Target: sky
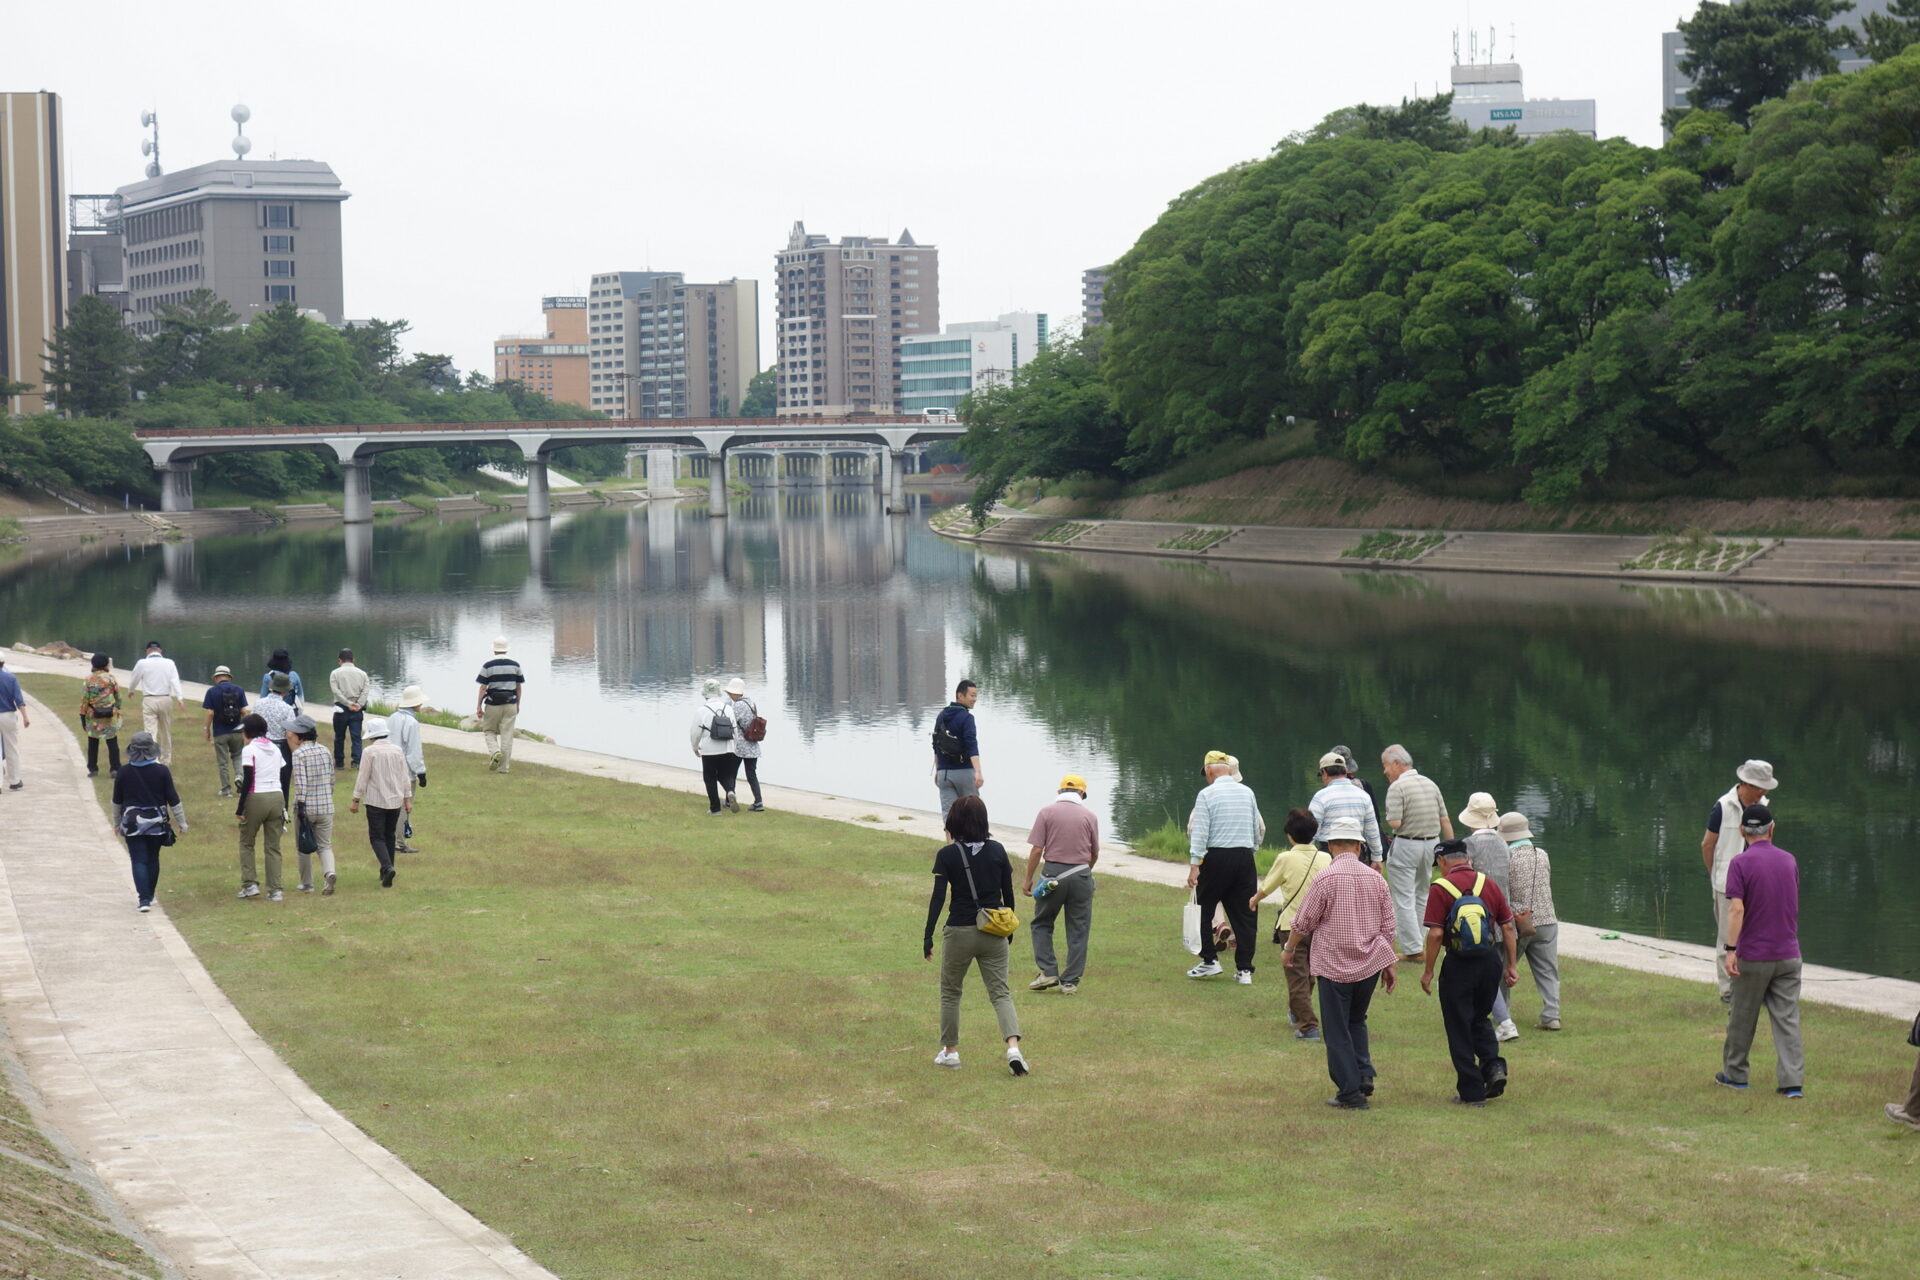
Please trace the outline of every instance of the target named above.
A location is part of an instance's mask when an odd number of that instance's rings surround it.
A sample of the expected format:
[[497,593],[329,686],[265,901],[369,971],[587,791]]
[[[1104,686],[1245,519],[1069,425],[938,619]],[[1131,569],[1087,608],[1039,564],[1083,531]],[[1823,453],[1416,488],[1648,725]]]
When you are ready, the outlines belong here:
[[64,99],[69,190],[107,192],[142,177],[140,112],[159,113],[162,163],[170,171],[230,156],[232,104],[251,107],[252,159],[324,159],[345,183],[346,315],[410,321],[409,345],[489,374],[494,336],[539,330],[542,296],[583,293],[596,270],[680,270],[693,282],[741,277],[762,281],[762,364],[771,363],[773,261],[795,219],[817,234],[913,237],[939,246],[943,324],[1025,309],[1047,312],[1057,327],[1080,313],[1080,272],[1121,255],[1177,194],[1353,102],[1388,103],[1446,86],[1456,32],[1497,30],[1500,61],[1518,53],[1530,97],[1597,98],[1600,133],[1659,144],[1660,36],[1694,6],[1686,0],[1619,0],[1600,8],[1549,0],[1353,0],[1340,4],[1269,0],[995,0],[926,4],[713,0],[700,4],[396,0],[288,6],[97,2],[12,7],[0,32],[0,90],[52,89]]

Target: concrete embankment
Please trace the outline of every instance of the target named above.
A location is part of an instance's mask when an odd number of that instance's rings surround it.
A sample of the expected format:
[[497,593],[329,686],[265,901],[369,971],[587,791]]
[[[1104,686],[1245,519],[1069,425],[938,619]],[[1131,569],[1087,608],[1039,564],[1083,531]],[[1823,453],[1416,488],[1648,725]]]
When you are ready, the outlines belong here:
[[961,512],[936,517],[931,526],[945,537],[985,544],[1147,556],[1190,561],[1228,561],[1321,566],[1353,570],[1382,569],[1599,577],[1649,582],[1707,582],[1724,584],[1920,589],[1920,542],[1897,540],[1743,537],[1692,539],[1634,535],[1345,529],[1061,518],[1000,509],[978,528]]

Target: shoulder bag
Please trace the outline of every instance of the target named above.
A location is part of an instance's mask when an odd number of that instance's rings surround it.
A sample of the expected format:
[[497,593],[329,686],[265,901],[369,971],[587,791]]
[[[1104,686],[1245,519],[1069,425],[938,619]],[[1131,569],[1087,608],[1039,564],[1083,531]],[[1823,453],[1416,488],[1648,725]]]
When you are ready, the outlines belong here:
[[956,842],[955,846],[960,855],[970,892],[976,903],[976,926],[981,931],[998,937],[1010,937],[1017,929],[1019,922],[1017,915],[1009,905],[992,908],[980,906],[980,898],[971,872],[970,861],[964,845]]
[[1920,1047],[1920,1015],[1917,1015],[1914,1022],[1906,1042],[1911,1046]]

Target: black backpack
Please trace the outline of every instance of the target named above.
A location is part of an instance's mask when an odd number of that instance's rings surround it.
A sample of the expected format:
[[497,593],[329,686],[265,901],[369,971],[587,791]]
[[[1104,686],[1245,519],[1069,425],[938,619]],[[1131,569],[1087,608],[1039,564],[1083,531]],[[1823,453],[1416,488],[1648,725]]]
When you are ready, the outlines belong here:
[[214,708],[214,724],[223,729],[238,728],[243,722],[245,715],[245,692],[239,685],[231,681],[225,681],[220,685],[222,701]]
[[966,759],[964,740],[949,727],[948,708],[938,715],[932,733],[932,745],[935,752],[942,757]]
[[712,715],[708,730],[708,736],[715,741],[729,741],[734,735],[734,723],[728,709],[724,707],[716,710],[711,708]]

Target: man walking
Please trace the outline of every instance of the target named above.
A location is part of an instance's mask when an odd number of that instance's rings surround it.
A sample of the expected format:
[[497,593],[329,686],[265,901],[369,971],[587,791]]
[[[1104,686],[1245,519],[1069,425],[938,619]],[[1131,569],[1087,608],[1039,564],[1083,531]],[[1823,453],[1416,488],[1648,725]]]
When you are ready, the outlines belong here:
[[475,714],[480,719],[486,749],[489,753],[489,770],[503,774],[509,772],[517,714],[524,704],[524,674],[519,664],[507,656],[508,642],[503,635],[492,642],[493,657],[483,664],[476,681],[480,685]]
[[1360,825],[1368,863],[1379,861],[1383,852],[1377,818],[1371,797],[1351,780],[1343,756],[1337,752],[1328,752],[1320,758],[1319,771],[1322,787],[1309,802],[1309,811],[1316,820],[1323,840],[1331,824],[1341,819],[1352,819]]
[[1803,1097],[1804,1061],[1798,1009],[1802,964],[1797,934],[1799,879],[1796,858],[1773,843],[1774,819],[1769,806],[1755,802],[1742,809],[1738,830],[1746,848],[1730,862],[1725,883],[1727,906],[1723,966],[1731,984],[1731,1004],[1723,1054],[1723,1070],[1714,1077],[1718,1084],[1741,1091],[1748,1088],[1749,1054],[1762,1004],[1769,1014],[1776,1057],[1776,1093],[1793,1100]]
[[1225,751],[1207,752],[1202,765],[1207,782],[1197,795],[1190,826],[1188,888],[1196,890],[1203,926],[1200,962],[1188,971],[1189,978],[1205,978],[1221,973],[1212,926],[1216,908],[1224,908],[1235,938],[1236,982],[1249,986],[1253,980],[1258,918],[1252,900],[1259,886],[1254,856],[1264,826],[1253,790],[1232,777],[1233,766]]
[[[403,688],[394,713],[387,718],[389,741],[400,749],[418,789],[426,788],[426,774],[420,725],[417,718],[417,709],[425,704],[424,692],[416,684]],[[409,808],[395,847],[397,852],[420,852],[411,842],[413,832]]]
[[1371,1059],[1367,1016],[1377,984],[1391,993],[1396,985],[1394,941],[1396,925],[1392,901],[1384,879],[1359,859],[1365,846],[1363,823],[1346,816],[1318,829],[1333,861],[1313,879],[1294,918],[1282,959],[1283,966],[1295,963],[1297,951],[1310,942],[1309,972],[1317,980],[1321,1027],[1331,1079],[1337,1092],[1327,1105],[1346,1110],[1367,1110],[1377,1074]]
[[1416,960],[1422,952],[1422,887],[1433,864],[1435,847],[1441,839],[1451,840],[1455,834],[1439,787],[1417,770],[1406,747],[1396,743],[1382,751],[1382,769],[1389,781],[1385,804],[1387,825],[1393,831],[1393,842],[1386,855],[1386,873],[1397,919],[1396,946],[1404,960]]
[[314,854],[298,850],[299,891],[313,892],[312,864],[314,857],[318,857],[323,877],[322,896],[333,895],[337,880],[333,842],[335,768],[327,749],[317,743],[317,726],[309,716],[299,715],[292,723],[288,734],[297,743],[292,756],[293,799],[296,819],[305,821],[312,830],[316,849]]
[[1439,1001],[1450,1054],[1456,1073],[1456,1102],[1478,1106],[1505,1093],[1508,1072],[1505,1060],[1500,1057],[1492,1020],[1495,994],[1503,982],[1509,987],[1517,981],[1517,933],[1511,908],[1500,888],[1483,872],[1474,870],[1463,841],[1442,841],[1435,856],[1442,875],[1431,884],[1425,905],[1422,991],[1432,995],[1435,959],[1443,946],[1448,953],[1439,978]]
[[[1746,843],[1740,829],[1742,812],[1746,807],[1763,802],[1778,785],[1771,763],[1753,758],[1744,762],[1736,771],[1736,784],[1716,802],[1709,816],[1701,846],[1704,866],[1710,878],[1716,931],[1716,954],[1722,954],[1731,937],[1727,932],[1727,903],[1726,886],[1729,867],[1734,857],[1744,850]],[[1723,969],[1716,974],[1721,1002],[1731,1001],[1731,980]]]
[[185,704],[178,668],[172,660],[165,657],[161,643],[150,639],[145,648],[145,655],[131,668],[129,684],[142,696],[141,708],[143,728],[154,737],[159,749],[158,762],[165,765],[171,764],[171,719],[176,706],[184,708]]
[[363,751],[362,736],[365,704],[370,690],[370,677],[354,664],[353,650],[343,647],[338,654],[338,665],[328,678],[334,703],[333,726],[333,763],[336,770],[346,766],[347,759],[346,746],[351,739],[351,766],[358,769]]
[[202,700],[206,716],[203,737],[212,744],[220,786],[219,797],[231,797],[241,769],[240,759],[245,740],[242,724],[248,712],[248,701],[245,689],[232,679],[231,669],[224,664],[214,668],[213,680]]
[[972,711],[978,700],[979,690],[975,682],[964,678],[957,685],[953,701],[936,716],[932,736],[935,757],[934,775],[943,817],[958,797],[977,794],[985,784],[977,739],[977,728]]
[[0,656],[0,772],[8,790],[21,790],[24,784],[20,768],[18,729],[31,726],[27,704],[17,678],[4,668],[4,658]]
[[[1100,852],[1099,820],[1086,804],[1087,784],[1082,776],[1070,773],[1061,779],[1056,800],[1040,810],[1028,837],[1030,849],[1021,893],[1032,894],[1037,873],[1050,888],[1038,901],[1029,928],[1038,975],[1028,986],[1037,992],[1058,986],[1063,994],[1075,994],[1085,972],[1094,893],[1093,870]],[[1066,917],[1067,961],[1064,970],[1057,965],[1053,936],[1055,920],[1063,911]]]

